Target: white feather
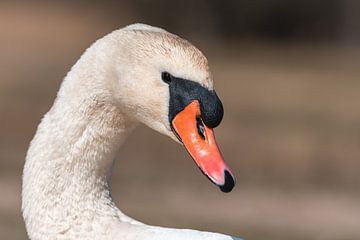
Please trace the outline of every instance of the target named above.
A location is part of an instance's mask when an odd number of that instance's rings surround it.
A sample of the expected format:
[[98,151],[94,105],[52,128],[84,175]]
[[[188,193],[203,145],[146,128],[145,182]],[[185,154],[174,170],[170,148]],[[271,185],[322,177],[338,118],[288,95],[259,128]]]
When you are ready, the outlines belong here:
[[194,47],[186,41],[161,29],[142,24],[135,24],[113,32],[93,44],[81,57],[64,79],[53,106],[43,118],[31,143],[27,155],[23,174],[22,209],[28,235],[33,240],[75,239],[79,240],[86,239],[157,240],[236,239],[223,234],[149,226],[132,219],[121,212],[115,205],[111,197],[109,185],[111,170],[116,153],[129,132],[140,122],[176,140],[170,129],[168,121],[168,105],[169,99],[168,86],[160,80],[161,72],[165,70],[177,76],[190,78],[211,89],[212,81],[206,58]]

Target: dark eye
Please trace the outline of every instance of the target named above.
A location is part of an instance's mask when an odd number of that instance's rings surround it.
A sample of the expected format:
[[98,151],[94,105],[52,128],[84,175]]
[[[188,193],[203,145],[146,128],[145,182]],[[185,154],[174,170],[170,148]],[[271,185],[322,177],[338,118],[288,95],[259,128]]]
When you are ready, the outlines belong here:
[[200,117],[198,116],[197,115],[196,120],[197,125],[198,133],[201,137],[204,141],[205,139],[204,126],[202,121]]
[[170,83],[172,79],[172,75],[167,72],[162,72],[162,80],[166,83]]

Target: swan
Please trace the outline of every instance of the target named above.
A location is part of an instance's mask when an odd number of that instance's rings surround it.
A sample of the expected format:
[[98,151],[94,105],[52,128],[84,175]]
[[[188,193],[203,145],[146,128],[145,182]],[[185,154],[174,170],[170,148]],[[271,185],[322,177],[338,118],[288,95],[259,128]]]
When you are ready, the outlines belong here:
[[223,116],[223,107],[213,88],[213,83],[207,60],[201,52],[187,41],[162,29],[143,24],[134,24],[114,31],[93,43],[83,54],[64,78],[52,107],[41,120],[27,153],[23,173],[22,200],[22,211],[28,236],[33,240],[75,239],[162,240],[228,240],[237,238],[221,234],[187,229],[175,229],[146,225],[127,216],[116,207],[111,197],[110,180],[113,161],[120,146],[131,131],[138,123],[142,123],[184,145],[203,173],[224,192],[231,191],[235,183],[233,175],[223,160],[215,141],[212,129],[219,124]]

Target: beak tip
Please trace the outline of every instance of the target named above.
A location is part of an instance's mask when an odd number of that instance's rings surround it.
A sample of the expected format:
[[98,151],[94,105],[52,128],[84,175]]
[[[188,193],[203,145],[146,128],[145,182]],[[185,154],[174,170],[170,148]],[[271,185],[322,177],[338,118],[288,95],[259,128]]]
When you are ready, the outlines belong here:
[[225,170],[224,173],[224,177],[225,179],[224,184],[219,186],[220,190],[225,193],[231,192],[235,185],[235,180],[233,176],[231,175],[229,171]]

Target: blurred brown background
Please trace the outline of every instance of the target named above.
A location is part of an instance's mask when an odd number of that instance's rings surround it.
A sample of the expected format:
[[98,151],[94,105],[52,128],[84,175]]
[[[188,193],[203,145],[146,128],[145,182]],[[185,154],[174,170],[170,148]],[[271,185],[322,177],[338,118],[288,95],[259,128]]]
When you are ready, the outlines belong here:
[[27,147],[43,114],[50,108],[63,77],[85,49],[95,40],[113,30],[135,22],[142,22],[162,27],[191,41],[203,51],[209,59],[217,90],[225,106],[225,119],[215,133],[225,158],[237,177],[237,186],[231,194],[222,194],[203,177],[181,146],[143,126],[136,130],[124,146],[116,162],[113,177],[114,196],[120,208],[132,217],[150,224],[224,232],[250,239],[303,239],[350,240],[360,239],[360,4],[357,0],[303,1],[274,0],[206,1],[127,0],[110,2],[80,1],[37,2],[33,1],[0,1],[0,239],[27,239],[20,210],[21,174]]

